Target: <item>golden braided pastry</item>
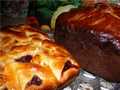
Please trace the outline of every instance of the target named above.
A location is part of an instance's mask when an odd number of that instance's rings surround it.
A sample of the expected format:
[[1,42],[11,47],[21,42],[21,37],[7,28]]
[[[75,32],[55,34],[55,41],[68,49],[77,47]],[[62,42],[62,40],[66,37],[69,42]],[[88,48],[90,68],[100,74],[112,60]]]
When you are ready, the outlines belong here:
[[0,33],[0,90],[2,89],[3,90],[6,88],[9,90],[56,90],[56,89],[61,87],[73,78],[77,74],[79,70],[79,66],[74,60],[72,56],[62,47],[57,45],[51,40],[48,37],[41,33],[37,30],[32,28],[32,27],[25,25],[20,25],[22,26],[17,26],[13,27],[3,28]]

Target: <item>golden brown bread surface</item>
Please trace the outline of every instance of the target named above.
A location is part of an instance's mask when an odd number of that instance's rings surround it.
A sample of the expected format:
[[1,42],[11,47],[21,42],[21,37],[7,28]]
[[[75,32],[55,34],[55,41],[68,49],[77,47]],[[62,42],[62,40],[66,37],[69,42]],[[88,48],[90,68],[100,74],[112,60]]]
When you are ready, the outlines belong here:
[[57,18],[55,30],[55,35],[54,35],[56,42],[65,46],[67,50],[71,52],[77,59],[81,63],[81,67],[88,71],[104,78],[110,81],[120,82],[120,76],[119,78],[120,73],[120,69],[119,71],[120,65],[120,6],[116,5],[96,4],[96,5],[79,9],[74,9],[68,12],[62,14]]
[[19,25],[21,26],[17,26],[5,28],[1,29],[0,34],[0,90],[2,89],[8,88],[8,90],[55,90],[60,87],[62,86],[76,75],[78,75],[77,74],[79,70],[79,66],[73,58],[65,49],[60,46],[57,45],[45,35],[41,33],[37,30],[27,25]]

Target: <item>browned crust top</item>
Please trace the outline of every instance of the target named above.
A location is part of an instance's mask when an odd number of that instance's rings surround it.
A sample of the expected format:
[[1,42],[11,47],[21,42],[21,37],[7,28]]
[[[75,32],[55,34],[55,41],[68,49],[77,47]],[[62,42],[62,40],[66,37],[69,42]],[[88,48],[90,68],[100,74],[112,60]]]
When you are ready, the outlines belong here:
[[108,33],[112,35],[120,40],[120,6],[116,5],[108,5],[100,3],[101,4],[96,4],[93,8],[92,6],[79,9],[74,9],[66,13],[61,14],[58,18],[57,20],[56,27],[57,29],[59,26],[60,25],[67,26],[69,28],[73,30],[80,30],[80,28],[86,28],[87,30],[91,30],[101,32]]

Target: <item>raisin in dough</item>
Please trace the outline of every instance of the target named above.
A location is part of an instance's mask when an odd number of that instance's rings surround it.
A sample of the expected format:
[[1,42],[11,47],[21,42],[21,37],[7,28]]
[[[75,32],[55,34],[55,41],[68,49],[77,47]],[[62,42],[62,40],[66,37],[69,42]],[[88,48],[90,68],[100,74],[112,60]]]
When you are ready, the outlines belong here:
[[2,28],[0,34],[0,89],[17,90],[56,90],[56,89],[61,87],[69,81],[75,76],[76,76],[79,71],[79,66],[72,56],[62,47],[56,44],[45,35],[39,32],[40,31],[32,28],[32,27],[25,25],[21,25],[19,26],[18,26]]

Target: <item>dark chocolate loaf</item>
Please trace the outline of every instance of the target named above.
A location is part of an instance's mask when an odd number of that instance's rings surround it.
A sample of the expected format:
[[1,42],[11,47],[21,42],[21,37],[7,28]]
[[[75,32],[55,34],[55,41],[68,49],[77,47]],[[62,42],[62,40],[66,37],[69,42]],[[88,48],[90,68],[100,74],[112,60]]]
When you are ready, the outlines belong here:
[[120,6],[114,5],[110,5],[98,4],[93,7],[86,7],[83,9],[75,9],[68,12],[62,14],[57,18],[55,30],[54,37],[57,43],[61,44],[77,58],[81,64],[81,67],[86,70],[107,80],[116,82],[120,82]]

